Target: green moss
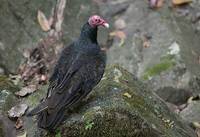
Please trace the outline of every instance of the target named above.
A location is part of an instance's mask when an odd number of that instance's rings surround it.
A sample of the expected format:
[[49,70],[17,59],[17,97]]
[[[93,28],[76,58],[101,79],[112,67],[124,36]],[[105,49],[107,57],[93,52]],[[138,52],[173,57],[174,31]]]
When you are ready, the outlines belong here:
[[91,130],[94,124],[95,123],[91,121],[87,121],[85,125],[85,130]]
[[25,103],[29,104],[30,107],[33,107],[37,105],[38,103],[39,105],[40,100],[46,96],[48,86],[46,85],[44,86],[42,86],[39,90],[35,91],[35,92],[27,97],[28,99],[25,98],[24,101],[25,99]]
[[61,134],[61,133],[62,132],[58,131],[55,136],[56,137],[62,137]]
[[175,65],[174,56],[169,55],[167,56],[163,56],[165,57],[161,58],[161,62],[157,64],[152,67],[147,69],[144,74],[143,77],[144,80],[146,80],[150,77],[157,75],[158,75],[162,72],[166,71],[173,67]]
[[[131,74],[125,70],[117,66],[113,66],[107,68],[104,78],[90,95],[87,101],[81,103],[81,107],[75,111],[76,114],[72,113],[68,113],[66,121],[60,128],[62,136],[69,137],[78,137],[76,136],[85,137],[103,137],[124,137],[122,136],[130,137],[134,137],[138,136],[145,137],[158,137],[162,136],[171,137],[190,137],[187,135],[183,135],[181,128],[186,129],[182,124],[179,125],[174,115],[169,112],[166,106],[153,95],[151,91],[149,91],[145,84],[139,81]],[[124,93],[128,93],[130,95],[125,97]],[[117,73],[123,75],[117,75],[117,79],[116,76]]]
[[10,81],[8,77],[4,75],[0,75],[0,90],[7,90],[12,91],[16,91],[19,89],[16,85],[15,87],[14,84]]

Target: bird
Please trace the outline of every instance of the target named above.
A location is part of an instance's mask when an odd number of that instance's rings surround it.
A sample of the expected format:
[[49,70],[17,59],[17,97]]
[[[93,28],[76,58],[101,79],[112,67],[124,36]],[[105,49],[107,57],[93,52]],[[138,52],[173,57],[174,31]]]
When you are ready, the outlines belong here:
[[91,15],[88,20],[82,27],[80,35],[77,40],[73,42],[68,46],[64,47],[57,62],[55,66],[52,74],[49,79],[49,83],[46,97],[41,101],[39,105],[38,105],[29,112],[28,112],[27,116],[32,116],[37,115],[37,123],[38,127],[49,131],[53,131],[60,126],[64,119],[65,115],[65,111],[68,110],[87,96],[92,90],[100,81],[103,76],[105,70],[106,64],[106,55],[105,51],[101,50],[101,49],[98,43],[97,38],[98,27],[102,26],[106,28],[110,28],[108,22],[99,15]]

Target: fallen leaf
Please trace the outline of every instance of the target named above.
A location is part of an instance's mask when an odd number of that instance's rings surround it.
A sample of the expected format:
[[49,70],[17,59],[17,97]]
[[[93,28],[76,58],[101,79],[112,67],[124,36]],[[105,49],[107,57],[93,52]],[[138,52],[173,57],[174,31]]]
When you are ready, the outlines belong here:
[[198,122],[192,122],[192,124],[195,128],[199,128],[200,130],[200,123]]
[[148,41],[144,41],[143,43],[143,47],[146,48],[150,47],[150,42]]
[[164,0],[159,0],[157,3],[157,8],[161,8],[163,6]]
[[109,35],[113,37],[114,36],[119,38],[120,40],[119,46],[122,46],[124,43],[126,38],[126,34],[122,31],[116,30],[118,31],[114,31],[109,34]]
[[151,8],[159,8],[163,6],[164,0],[149,0],[149,4]]
[[32,93],[37,90],[37,89],[36,85],[31,85],[24,87],[19,91],[14,94],[21,97],[23,97],[27,95]]
[[28,108],[29,107],[25,104],[21,104],[17,105],[11,108],[8,112],[9,119],[10,118],[18,118],[24,115],[26,111]]
[[193,0],[172,0],[173,5],[179,5],[191,3]]
[[46,17],[42,11],[38,10],[38,13],[37,18],[40,25],[43,31],[49,31],[50,29],[49,21],[48,21]]
[[150,43],[149,39],[145,34],[143,37],[142,35],[143,47],[146,48],[150,47]]
[[126,34],[122,31],[114,31],[112,32],[108,35],[113,36],[120,38],[121,39],[125,39],[126,38]]
[[127,92],[123,94],[125,97],[131,98],[132,96]]
[[15,124],[15,128],[18,129],[19,129],[23,126],[23,122],[22,119],[18,118]]
[[196,132],[198,137],[200,137],[200,129],[196,129],[195,132]]

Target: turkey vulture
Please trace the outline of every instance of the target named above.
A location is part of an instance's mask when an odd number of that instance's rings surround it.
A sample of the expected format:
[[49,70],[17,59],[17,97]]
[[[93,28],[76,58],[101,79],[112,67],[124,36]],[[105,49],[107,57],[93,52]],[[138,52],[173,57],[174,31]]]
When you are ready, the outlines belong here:
[[80,36],[75,42],[64,48],[51,76],[49,80],[49,85],[47,95],[45,99],[35,108],[26,115],[29,116],[38,115],[38,127],[51,131],[54,131],[60,124],[63,120],[64,116],[64,112],[82,99],[98,84],[101,79],[103,75],[106,63],[106,57],[104,52],[100,48],[97,41],[97,34],[98,26],[103,26],[108,28],[109,24],[103,19],[99,15],[94,15],[89,18],[89,20],[83,25]]

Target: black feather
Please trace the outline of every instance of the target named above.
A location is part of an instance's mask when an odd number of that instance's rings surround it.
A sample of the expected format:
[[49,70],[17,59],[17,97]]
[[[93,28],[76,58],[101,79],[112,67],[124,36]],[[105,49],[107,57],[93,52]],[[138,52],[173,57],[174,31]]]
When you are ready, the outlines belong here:
[[105,66],[105,54],[101,51],[99,46],[97,42],[97,27],[93,28],[87,23],[83,27],[80,36],[78,40],[74,42],[63,50],[59,59],[55,67],[52,75],[49,80],[50,82],[47,95],[44,101],[31,111],[27,114],[30,116],[34,115],[38,115],[38,126],[47,130],[52,131],[56,129],[60,124],[62,122],[65,115],[65,111],[70,108],[77,103],[83,98],[88,95],[91,90],[96,86],[102,77],[104,72]]

